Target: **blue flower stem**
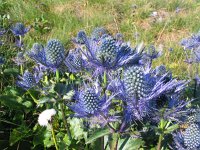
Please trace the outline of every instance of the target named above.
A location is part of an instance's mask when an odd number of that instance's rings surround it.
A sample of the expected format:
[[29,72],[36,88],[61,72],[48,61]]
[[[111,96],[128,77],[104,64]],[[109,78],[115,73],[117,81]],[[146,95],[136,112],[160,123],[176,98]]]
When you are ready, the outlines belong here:
[[27,91],[35,103],[38,104],[38,100],[34,97],[30,90],[27,90]]
[[[60,102],[62,103],[59,103],[62,115],[63,123],[66,129],[69,139],[72,140],[72,138],[70,130],[68,126],[67,120],[65,114],[64,110],[65,112],[64,107],[64,103]],[[59,83],[59,71],[57,68],[56,73],[56,82]]]
[[58,147],[56,138],[54,129],[53,124],[51,124],[51,128],[52,136],[56,150],[59,150]]

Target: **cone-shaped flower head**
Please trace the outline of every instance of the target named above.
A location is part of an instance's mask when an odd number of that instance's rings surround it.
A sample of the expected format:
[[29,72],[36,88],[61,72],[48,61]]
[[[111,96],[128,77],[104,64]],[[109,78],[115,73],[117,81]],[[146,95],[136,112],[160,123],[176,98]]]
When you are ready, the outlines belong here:
[[33,44],[33,45],[32,49],[28,52],[27,53],[30,58],[36,61],[36,62],[41,64],[47,67],[47,68],[51,68],[54,69],[59,68],[59,67],[64,60],[65,58],[65,52],[64,47],[59,40],[55,39],[50,39],[52,40],[49,40],[46,47],[44,47],[40,44],[37,43]]
[[86,62],[86,66],[89,68],[95,69],[98,73],[102,73],[102,71],[107,70],[111,71],[112,70],[119,68],[123,66],[129,66],[133,64],[139,64],[139,60],[141,59],[141,53],[138,51],[137,53],[135,49],[130,48],[129,44],[127,43],[123,43],[118,41],[111,36],[107,34],[101,34],[103,35],[98,38],[98,40],[94,39],[91,37],[87,37],[85,32],[84,31],[80,31],[77,35],[77,37],[73,40],[76,45],[79,46],[82,57]]
[[14,35],[18,36],[22,36],[26,34],[30,29],[30,27],[25,28],[27,27],[23,26],[25,25],[21,23],[17,23],[11,27],[11,30]]
[[19,78],[20,79],[22,80],[18,81],[17,80],[17,85],[27,90],[28,89],[33,87],[36,86],[40,79],[38,76],[34,75],[28,71],[26,70],[22,77],[20,75]]
[[57,68],[63,61],[65,57],[64,51],[64,47],[59,40],[53,39],[51,40],[49,40],[46,47],[45,48],[46,62],[48,66]]
[[100,44],[101,45],[99,49],[96,52],[96,57],[100,63],[101,61],[101,63],[106,66],[111,65],[113,65],[115,63],[117,56],[117,46],[115,44],[115,40],[110,36],[103,38]]
[[195,112],[191,112],[193,113],[189,116],[188,117],[188,122],[191,123],[200,123],[200,111],[198,110],[193,111]]
[[93,114],[98,111],[100,107],[99,108],[99,103],[100,101],[96,93],[91,89],[87,89],[87,90],[81,93],[80,96],[80,102],[82,105],[86,113],[91,114]]
[[108,98],[107,100],[105,96],[100,96],[100,95],[99,91],[93,88],[87,87],[85,87],[85,90],[81,90],[80,92],[76,92],[75,96],[75,100],[78,101],[73,105],[69,106],[75,113],[76,116],[81,117],[90,117],[99,116],[102,112],[102,114],[106,112],[109,105],[110,103]]
[[123,76],[124,74],[124,86],[126,93],[128,96],[129,97],[135,97],[136,99],[140,99],[146,97],[148,91],[147,88],[148,88],[146,83],[145,80],[143,68],[139,66],[131,66],[133,67],[129,67],[126,71],[125,69]]
[[198,148],[196,147],[200,147],[200,129],[198,124],[192,124],[185,130],[184,137],[184,143],[187,148],[192,150],[193,149]]
[[91,35],[91,37],[92,39],[97,41],[105,34],[107,34],[106,28],[105,30],[103,27],[98,27],[94,29]]

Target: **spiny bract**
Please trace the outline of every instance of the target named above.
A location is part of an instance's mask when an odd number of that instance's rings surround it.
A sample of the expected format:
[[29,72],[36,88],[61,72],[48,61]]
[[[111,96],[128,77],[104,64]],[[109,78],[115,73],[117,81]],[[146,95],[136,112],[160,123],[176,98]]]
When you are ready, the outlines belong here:
[[117,56],[117,46],[115,45],[115,41],[112,37],[108,36],[109,37],[105,37],[101,40],[103,41],[100,41],[100,48],[97,50],[96,55],[97,59],[103,64],[108,65],[113,65],[111,64],[115,63]]
[[126,71],[125,69],[123,76],[124,74],[124,86],[126,93],[127,95],[128,93],[128,97],[133,97],[137,99],[139,99],[144,98],[147,94],[146,85],[144,77],[144,72],[141,67],[137,66],[131,66],[133,67],[129,67]]
[[61,64],[65,57],[64,51],[64,47],[59,40],[55,39],[51,39],[53,40],[49,40],[45,49],[46,59],[48,65],[52,67],[57,67]]
[[93,90],[89,89],[87,89],[87,90],[82,93],[81,92],[80,99],[82,104],[85,110],[85,112],[90,113],[88,114],[93,114],[97,111],[99,110],[99,99],[97,95]]
[[192,124],[185,130],[184,137],[184,143],[186,147],[190,149],[194,149],[200,146],[200,129],[198,125],[196,124]]

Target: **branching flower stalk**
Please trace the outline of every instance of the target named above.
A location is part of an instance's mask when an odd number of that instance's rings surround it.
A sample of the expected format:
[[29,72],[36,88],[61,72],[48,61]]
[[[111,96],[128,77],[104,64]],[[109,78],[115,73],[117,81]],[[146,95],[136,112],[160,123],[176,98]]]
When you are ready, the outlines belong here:
[[38,101],[33,95],[30,90],[27,90],[27,91],[35,103],[38,104],[39,102]]

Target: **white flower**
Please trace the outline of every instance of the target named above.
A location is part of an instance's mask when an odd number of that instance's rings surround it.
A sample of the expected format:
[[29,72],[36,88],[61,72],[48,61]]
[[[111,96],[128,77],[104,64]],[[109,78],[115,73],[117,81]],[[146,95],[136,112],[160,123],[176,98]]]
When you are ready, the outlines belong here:
[[39,115],[38,119],[38,123],[42,126],[46,126],[50,123],[47,121],[50,121],[52,116],[54,116],[56,114],[56,110],[54,109],[48,109],[44,111]]

